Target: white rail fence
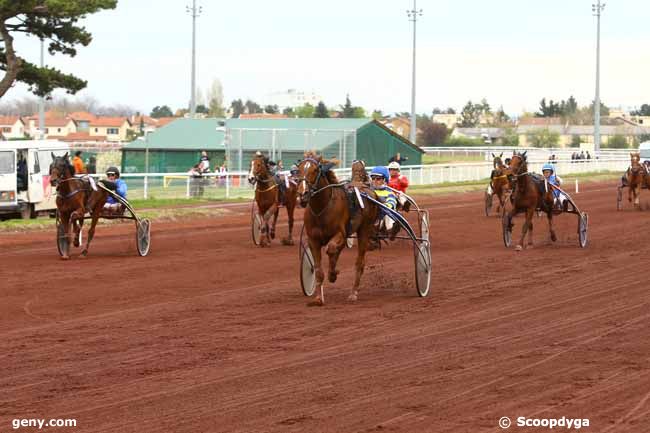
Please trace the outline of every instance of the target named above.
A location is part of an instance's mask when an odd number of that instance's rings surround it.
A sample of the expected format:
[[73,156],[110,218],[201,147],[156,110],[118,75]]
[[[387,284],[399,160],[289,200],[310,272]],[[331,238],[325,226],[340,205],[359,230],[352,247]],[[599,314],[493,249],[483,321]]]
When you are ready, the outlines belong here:
[[[468,156],[480,157],[488,162],[492,160],[491,153],[498,154],[503,153],[503,158],[511,156],[513,151],[521,152],[526,151],[529,156],[538,159],[548,159],[551,155],[555,155],[559,160],[571,160],[571,155],[575,152],[581,153],[580,148],[531,148],[500,146],[479,146],[475,147],[421,147],[429,155],[451,157]],[[606,149],[600,151],[599,159],[630,159],[629,152],[635,149]],[[594,159],[594,154],[591,152],[591,158]]]
[[[183,173],[122,174],[122,178],[126,181],[128,188],[128,198],[133,199],[164,198],[187,198],[200,197],[214,199],[239,198],[253,198],[254,188],[247,180],[248,172],[232,172],[227,174],[211,173],[198,177]],[[407,176],[411,185],[431,185],[469,181],[488,180],[493,167],[491,162],[482,163],[443,164],[414,166],[403,166],[401,173]],[[594,172],[622,172],[629,167],[629,159],[600,159],[571,162],[567,161],[558,161],[555,165],[558,175],[567,175]],[[540,173],[544,161],[529,162],[529,171]],[[335,169],[337,176],[342,180],[350,178],[350,169]]]

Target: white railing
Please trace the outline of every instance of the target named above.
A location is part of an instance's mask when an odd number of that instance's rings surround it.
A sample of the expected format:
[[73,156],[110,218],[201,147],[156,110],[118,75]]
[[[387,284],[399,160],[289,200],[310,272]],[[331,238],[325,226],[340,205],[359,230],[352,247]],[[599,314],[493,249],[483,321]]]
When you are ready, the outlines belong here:
[[[501,146],[478,146],[476,147],[424,147],[420,148],[429,155],[452,157],[459,156],[463,156],[467,157],[471,156],[480,157],[488,162],[492,160],[491,153],[498,154],[503,153],[503,158],[511,156],[513,151],[521,152],[526,151],[529,156],[540,159],[545,159],[554,154],[558,159],[571,160],[571,155],[575,152],[581,153],[579,148],[545,148],[523,147]],[[599,159],[629,159],[629,152],[634,149],[601,149]],[[591,152],[591,158],[594,159],[594,154]]]
[[[128,195],[129,199],[168,198],[188,198],[199,197],[212,199],[253,198],[255,188],[247,182],[248,172],[232,172],[227,174],[211,173],[198,177],[183,173],[121,174],[128,186]],[[407,176],[411,185],[433,185],[447,183],[488,180],[494,165],[490,162],[480,162],[478,163],[441,164],[402,167],[401,173]],[[557,172],[560,176],[584,173],[609,171],[622,173],[629,165],[629,159],[597,159],[599,160],[559,161],[554,164]],[[530,171],[541,173],[541,167],[547,161],[532,161],[527,165]],[[349,179],[351,175],[351,169],[336,169],[335,172],[340,180]]]

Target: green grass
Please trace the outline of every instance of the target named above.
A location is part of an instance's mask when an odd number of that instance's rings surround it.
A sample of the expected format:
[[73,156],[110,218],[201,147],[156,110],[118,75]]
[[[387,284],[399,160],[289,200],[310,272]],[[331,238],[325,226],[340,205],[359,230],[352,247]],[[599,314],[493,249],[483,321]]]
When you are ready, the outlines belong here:
[[155,209],[171,207],[185,206],[189,207],[194,205],[201,206],[203,205],[230,202],[241,202],[250,201],[250,198],[242,198],[240,197],[227,199],[223,198],[158,198],[152,197],[148,199],[133,199],[128,202],[136,209]]
[[453,155],[435,155],[427,154],[423,155],[422,162],[423,165],[441,164],[456,162],[485,162],[485,158],[481,155],[464,155],[460,153]]

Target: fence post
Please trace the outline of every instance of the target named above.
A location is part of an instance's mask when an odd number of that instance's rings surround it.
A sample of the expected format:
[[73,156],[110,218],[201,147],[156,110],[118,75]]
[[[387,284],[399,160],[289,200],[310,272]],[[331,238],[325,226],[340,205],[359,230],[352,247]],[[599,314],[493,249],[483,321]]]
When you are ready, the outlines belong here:
[[186,198],[190,198],[190,179],[191,179],[190,175],[187,176],[186,185]]
[[230,182],[230,177],[227,173],[226,178],[226,198],[229,198]]
[[148,178],[147,174],[145,174],[144,179],[144,198],[145,200],[148,199]]

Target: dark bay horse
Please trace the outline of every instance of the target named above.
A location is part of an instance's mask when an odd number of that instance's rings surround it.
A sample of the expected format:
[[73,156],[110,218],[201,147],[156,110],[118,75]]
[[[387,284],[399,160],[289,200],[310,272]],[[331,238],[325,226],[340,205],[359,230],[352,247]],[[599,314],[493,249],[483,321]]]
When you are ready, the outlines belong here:
[[506,173],[507,167],[502,160],[503,152],[497,156],[492,153],[493,161],[493,170],[491,174],[490,186],[492,195],[496,195],[499,201],[499,204],[497,208],[497,213],[504,209],[507,192],[510,192],[510,182]]
[[[356,272],[354,284],[348,299],[355,302],[358,297],[360,281],[365,267],[365,257],[371,237],[374,235],[374,224],[378,215],[377,205],[364,199],[364,209],[358,208],[352,216],[345,185],[339,182],[332,169],[338,162],[323,160],[321,156],[308,151],[299,166],[298,192],[301,206],[308,208],[304,213],[304,225],[308,240],[309,247],[315,262],[316,285],[321,290],[316,302],[324,304],[323,282],[324,278],[321,250],[325,245],[329,261],[328,280],[335,283],[339,271],[335,268],[341,252],[345,246],[347,234],[356,233],[358,249],[355,266]],[[361,170],[366,171],[361,162],[358,166],[356,187],[376,199],[376,195],[362,181],[363,177]],[[357,200],[354,196],[351,200]]]
[[631,204],[633,201],[635,208],[641,209],[640,204],[640,196],[641,190],[645,183],[646,187],[650,187],[649,181],[650,180],[648,171],[644,165],[640,163],[640,152],[630,152],[631,162],[630,166],[623,176],[619,188],[625,187],[629,187],[628,196],[628,200]]
[[[280,186],[276,181],[275,177],[271,174],[267,165],[268,159],[260,155],[256,155],[251,162],[251,169],[249,175],[249,182],[256,184],[255,194],[255,198],[259,215],[262,220],[260,247],[270,246],[271,240],[275,238],[276,225],[279,212],[280,205],[284,204],[287,210],[289,230],[288,237],[281,240],[282,244],[287,245],[294,245],[292,235],[294,220],[294,214],[297,198],[297,186],[292,182],[288,182],[288,186],[284,192],[284,198],[280,197]],[[273,217],[272,223],[270,224],[271,217]]]
[[50,184],[57,189],[56,203],[61,222],[64,228],[64,235],[68,238],[67,251],[62,251],[62,259],[66,260],[70,258],[70,244],[74,242],[75,247],[79,246],[79,235],[83,225],[84,216],[88,211],[92,218],[91,226],[89,230],[85,247],[82,252],[82,257],[87,256],[90,243],[93,238],[97,222],[108,195],[106,191],[100,188],[96,191],[92,189],[89,180],[85,178],[78,178],[74,176],[74,169],[69,160],[68,153],[58,157],[52,153],[53,162],[50,166]]
[[526,152],[520,153],[515,152],[511,159],[511,163],[507,170],[508,176],[512,179],[514,186],[511,198],[512,210],[503,215],[508,219],[508,224],[512,227],[512,218],[519,213],[525,212],[526,216],[526,220],[522,228],[522,234],[519,242],[516,247],[516,251],[522,251],[524,240],[527,233],[529,234],[528,242],[528,246],[532,248],[533,240],[533,217],[537,208],[547,214],[550,236],[552,241],[556,241],[557,237],[554,231],[552,222],[554,198],[552,192],[552,188],[545,186],[543,176],[529,173],[527,166]]

